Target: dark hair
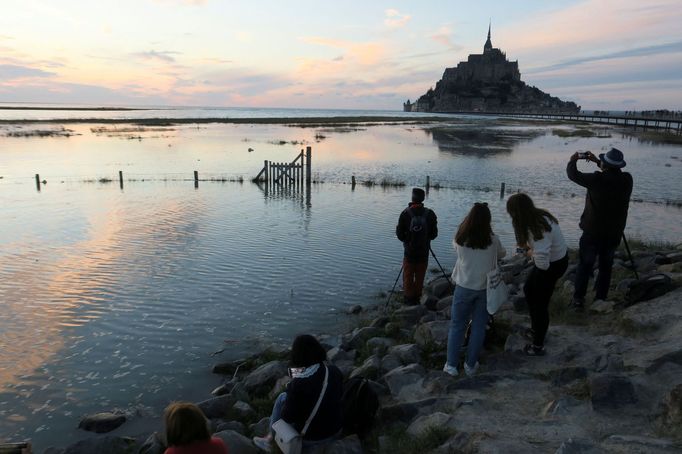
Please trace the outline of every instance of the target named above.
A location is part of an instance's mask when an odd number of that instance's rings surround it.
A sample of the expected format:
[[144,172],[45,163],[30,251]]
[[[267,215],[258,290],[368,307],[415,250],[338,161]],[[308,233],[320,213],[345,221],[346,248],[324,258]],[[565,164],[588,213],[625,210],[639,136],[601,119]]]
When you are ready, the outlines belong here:
[[506,205],[507,211],[511,217],[517,243],[521,246],[527,245],[530,239],[529,234],[531,234],[534,242],[543,238],[543,232],[552,230],[548,219],[558,224],[558,220],[546,210],[535,207],[531,198],[527,194],[519,193],[509,197]]
[[180,446],[189,444],[198,441],[205,441],[210,439],[210,436],[207,419],[199,407],[193,403],[185,402],[172,402],[165,410],[164,415],[164,419],[166,434],[166,438],[168,446]]
[[486,249],[492,242],[491,214],[487,204],[481,203],[475,203],[460,225],[455,235],[455,241],[458,245],[468,247],[474,249]]
[[291,355],[291,365],[294,367],[308,367],[323,362],[327,359],[326,351],[325,350],[314,336],[306,334],[297,336],[293,341]]

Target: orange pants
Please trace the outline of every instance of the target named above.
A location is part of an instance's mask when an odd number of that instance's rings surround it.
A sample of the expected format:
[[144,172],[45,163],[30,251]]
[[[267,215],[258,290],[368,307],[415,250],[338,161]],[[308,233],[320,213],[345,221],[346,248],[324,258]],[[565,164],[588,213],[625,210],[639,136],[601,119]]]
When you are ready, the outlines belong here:
[[404,257],[403,264],[403,277],[404,299],[407,304],[418,304],[422,293],[424,279],[428,264],[428,261],[420,262],[410,262]]

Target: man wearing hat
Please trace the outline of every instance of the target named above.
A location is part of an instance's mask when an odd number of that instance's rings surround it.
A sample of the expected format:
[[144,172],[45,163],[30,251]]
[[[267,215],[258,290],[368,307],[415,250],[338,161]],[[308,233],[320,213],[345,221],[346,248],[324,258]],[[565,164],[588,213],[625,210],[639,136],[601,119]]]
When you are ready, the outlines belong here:
[[421,188],[412,188],[412,200],[401,214],[396,229],[396,235],[403,244],[404,248],[403,271],[403,282],[405,303],[412,305],[419,304],[423,286],[424,277],[427,269],[430,246],[430,241],[436,238],[438,233],[437,226],[437,217],[433,210],[426,208],[423,204],[425,193]]
[[[575,287],[572,304],[576,310],[583,310],[588,282],[594,268],[594,264],[598,256],[598,273],[595,283],[595,300],[606,300],[610,284],[614,253],[620,242],[626,223],[629,204],[633,183],[632,175],[621,170],[626,165],[621,150],[614,148],[597,157],[589,151],[581,156],[578,152],[572,155],[567,166],[567,175],[570,180],[587,189],[584,211],[579,224],[583,232],[579,244],[579,261],[576,273]],[[590,173],[583,173],[577,170],[577,161],[582,158],[597,163],[601,171]]]

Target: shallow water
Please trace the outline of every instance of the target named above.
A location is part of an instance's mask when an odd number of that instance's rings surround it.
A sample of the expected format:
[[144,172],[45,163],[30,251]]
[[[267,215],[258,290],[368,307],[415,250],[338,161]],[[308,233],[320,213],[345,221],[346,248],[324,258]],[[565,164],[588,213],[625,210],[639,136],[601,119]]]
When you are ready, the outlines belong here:
[[[75,429],[82,414],[121,408],[134,416],[116,432],[131,434],[157,429],[155,417],[171,399],[203,400],[220,379],[209,373],[212,363],[237,357],[275,342],[287,344],[297,332],[339,332],[350,323],[342,311],[351,305],[380,303],[379,292],[390,289],[400,268],[401,248],[393,233],[397,217],[409,197],[409,185],[422,183],[427,175],[446,188],[430,191],[427,204],[438,212],[441,234],[432,247],[445,268],[451,269],[454,262],[449,242],[458,223],[474,201],[489,201],[497,231],[510,251],[514,246],[510,223],[498,194],[500,182],[529,191],[539,204],[557,215],[570,244],[576,246],[583,191],[565,180],[566,158],[576,149],[600,150],[614,145],[624,150],[636,183],[634,196],[650,202],[632,203],[627,235],[658,241],[679,242],[682,237],[681,209],[651,202],[681,199],[681,147],[643,144],[622,136],[569,140],[552,135],[550,127],[519,125],[500,127],[487,120],[476,124],[485,134],[473,138],[449,131],[426,131],[420,126],[382,125],[345,133],[333,128],[299,128],[271,125],[234,125],[182,126],[153,131],[92,133],[92,125],[66,126],[79,135],[66,138],[0,138],[0,198],[3,208],[0,242],[0,439],[32,438],[40,450],[50,444],[63,445],[88,435]],[[201,181],[197,190],[191,181],[193,169],[203,177],[255,177],[265,160],[289,161],[306,145],[313,146],[313,171],[321,182],[307,192],[265,190],[251,183]],[[409,184],[401,189],[348,185],[351,174],[361,181],[389,178]],[[105,177],[115,179],[120,168],[126,179],[123,191],[114,183],[84,182]],[[36,172],[48,182],[37,192],[33,176]],[[300,142],[275,145],[280,140]]]

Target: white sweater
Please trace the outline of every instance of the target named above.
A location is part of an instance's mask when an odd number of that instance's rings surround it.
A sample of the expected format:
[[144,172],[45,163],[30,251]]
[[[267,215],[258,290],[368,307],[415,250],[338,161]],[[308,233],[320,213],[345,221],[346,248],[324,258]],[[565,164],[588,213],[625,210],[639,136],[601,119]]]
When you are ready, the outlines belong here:
[[471,290],[481,290],[486,289],[487,281],[487,273],[494,268],[498,260],[506,255],[506,251],[502,246],[498,237],[492,234],[492,244],[485,249],[474,249],[459,245],[453,239],[453,243],[457,256],[457,260],[451,276],[453,281],[459,286]]
[[567,247],[561,230],[558,224],[546,218],[551,227],[551,232],[543,232],[543,238],[533,242],[532,233],[528,244],[532,249],[532,256],[536,267],[542,270],[547,270],[552,262],[562,259],[567,254]]

